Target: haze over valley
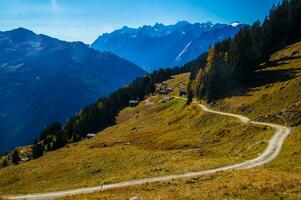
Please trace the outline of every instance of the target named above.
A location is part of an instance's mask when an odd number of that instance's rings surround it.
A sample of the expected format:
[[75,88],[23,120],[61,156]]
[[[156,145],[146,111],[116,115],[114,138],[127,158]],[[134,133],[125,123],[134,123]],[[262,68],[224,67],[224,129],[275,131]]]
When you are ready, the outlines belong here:
[[115,199],[144,200],[255,199],[296,200],[301,198],[301,0],[231,0],[227,1],[175,0],[104,0],[100,1],[88,0],[47,0],[43,1],[27,0],[1,1],[0,9],[0,200],[8,199],[43,200],[55,199],[70,200],[92,199],[99,200]]

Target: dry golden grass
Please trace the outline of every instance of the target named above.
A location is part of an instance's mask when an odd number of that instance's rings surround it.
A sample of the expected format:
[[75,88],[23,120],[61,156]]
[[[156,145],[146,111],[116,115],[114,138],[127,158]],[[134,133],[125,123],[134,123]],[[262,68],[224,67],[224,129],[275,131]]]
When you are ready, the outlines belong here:
[[[187,180],[181,180],[149,184],[121,189],[71,197],[64,199],[129,199],[130,197],[137,196],[144,200],[153,199],[165,199],[169,200],[176,199],[246,199],[264,199],[268,200],[273,199],[277,200],[282,199],[301,199],[301,126],[300,122],[301,118],[298,114],[301,110],[301,41],[284,49],[272,55],[271,60],[272,65],[258,72],[257,75],[260,79],[263,71],[269,75],[283,73],[284,75],[289,72],[292,76],[280,80],[274,79],[268,83],[263,80],[260,85],[251,88],[247,94],[224,99],[217,102],[214,106],[217,109],[240,113],[248,116],[253,119],[275,122],[292,126],[292,134],[288,137],[278,158],[274,161],[264,166],[253,169],[233,171],[234,172],[223,172],[209,176],[204,176],[199,178]],[[246,141],[244,138],[240,138],[240,142]]]
[[141,200],[155,200],[192,199],[196,200],[203,199],[230,199],[251,200],[255,199],[264,200],[292,199],[291,200],[301,199],[301,190],[300,155],[301,128],[298,128],[295,133],[296,137],[289,137],[279,158],[266,166],[247,170],[240,170],[229,172],[222,172],[212,175],[191,179],[177,180],[165,182],[155,183],[115,190],[100,192],[91,194],[81,195],[63,198],[61,199],[91,199],[124,200],[137,195]]
[[[217,103],[216,108],[244,114],[253,119],[257,119],[263,121],[267,121],[276,122],[280,124],[287,124],[292,126],[301,125],[301,116],[299,112],[301,112],[301,42],[300,42],[287,47],[283,50],[279,51],[272,55],[270,61],[272,64],[264,69],[258,71],[256,75],[258,78],[258,85],[250,89],[250,91],[243,95],[224,99]],[[288,111],[296,113],[288,116]]]
[[[153,96],[149,98],[153,105],[147,105],[143,101],[137,108],[127,108],[120,113],[118,124],[103,131],[95,138],[81,142],[48,154],[40,159],[17,166],[0,170],[0,193],[21,193],[50,191],[96,185],[106,182],[113,182],[135,178],[147,177],[198,170],[235,162],[254,157],[266,146],[265,140],[271,136],[271,130],[253,126],[243,125],[234,119],[205,113],[194,105],[187,107],[183,101],[177,99],[162,105],[161,97]],[[224,172],[198,178],[163,182],[73,197],[66,199],[128,199],[136,195],[142,199],[301,199],[301,144],[301,128],[298,116],[300,109],[300,93],[301,42],[273,54],[271,60],[273,64],[267,68],[258,72],[257,76],[262,78],[263,72],[269,74],[275,74],[282,80],[273,79],[268,84],[266,78],[246,94],[221,100],[214,105],[216,109],[226,110],[246,115],[253,119],[276,122],[293,126],[293,134],[289,136],[283,147],[280,156],[274,161],[264,166],[253,169]],[[177,76],[168,82],[176,88],[187,80],[187,74]],[[288,71],[294,75],[290,77],[283,77]]]
[[[150,96],[148,104],[144,101],[134,108],[128,107],[121,112],[118,118],[118,124],[108,128],[98,134],[95,138],[77,143],[53,152],[48,153],[39,159],[0,170],[0,194],[7,194],[41,192],[52,191],[98,185],[137,178],[151,177],[170,174],[201,170],[237,162],[255,157],[265,148],[267,139],[271,136],[272,130],[261,127],[241,124],[239,120],[212,114],[205,113],[197,105],[186,106],[185,101],[176,99],[166,103],[161,103],[162,96]],[[187,81],[188,74],[175,76],[172,81],[167,82],[176,89]]]
[[66,199],[96,199],[119,200],[126,200],[134,196],[136,196],[143,200],[159,200],[190,199],[188,200],[210,199],[214,200],[219,199],[250,199],[248,200],[257,199],[263,200],[282,199],[290,199],[295,200],[301,198],[300,189],[300,180],[296,180],[293,174],[277,173],[272,174],[268,171],[260,170],[260,171],[252,169],[247,171],[221,173],[209,176],[205,176],[188,180],[181,180],[148,184],[127,188],[109,191],[100,192],[92,194],[82,195],[63,198]]

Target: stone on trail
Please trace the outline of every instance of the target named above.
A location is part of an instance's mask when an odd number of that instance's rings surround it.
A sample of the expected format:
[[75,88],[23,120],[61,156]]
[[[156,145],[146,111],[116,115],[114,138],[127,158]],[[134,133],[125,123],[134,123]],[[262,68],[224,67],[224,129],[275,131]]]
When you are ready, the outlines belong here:
[[133,197],[128,200],[141,200],[136,196]]

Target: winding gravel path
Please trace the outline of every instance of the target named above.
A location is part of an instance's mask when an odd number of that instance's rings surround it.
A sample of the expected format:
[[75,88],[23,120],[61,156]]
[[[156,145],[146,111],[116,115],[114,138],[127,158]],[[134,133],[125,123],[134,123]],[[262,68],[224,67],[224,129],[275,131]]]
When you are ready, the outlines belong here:
[[[210,109],[204,105],[194,102],[194,103],[199,105],[204,111],[216,114],[228,116],[240,119],[242,123],[250,123],[258,125],[267,126],[272,128],[275,130],[274,135],[270,138],[269,143],[266,149],[257,157],[253,159],[244,162],[231,165],[224,166],[212,169],[195,172],[187,172],[187,173],[156,177],[152,178],[147,178],[124,181],[118,183],[101,185],[101,186],[83,188],[54,192],[31,194],[23,195],[7,196],[4,198],[11,199],[18,199],[37,200],[54,199],[60,197],[89,193],[131,186],[155,182],[171,180],[173,179],[188,178],[211,174],[221,171],[227,171],[237,169],[246,169],[256,167],[270,162],[277,157],[287,136],[290,134],[291,130],[287,127],[271,123],[268,123],[252,121],[246,117],[241,115],[229,113],[224,112],[216,111]],[[177,98],[186,100],[185,98],[177,97]]]

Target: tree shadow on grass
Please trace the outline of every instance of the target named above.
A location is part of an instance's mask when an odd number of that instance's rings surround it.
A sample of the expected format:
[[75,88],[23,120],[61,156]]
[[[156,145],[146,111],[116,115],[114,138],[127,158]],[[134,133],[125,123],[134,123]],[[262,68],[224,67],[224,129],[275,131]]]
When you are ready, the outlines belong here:
[[250,82],[248,85],[249,88],[251,88],[263,86],[279,82],[284,82],[292,79],[296,77],[297,71],[297,69],[279,69],[277,70],[271,70],[259,71],[255,72],[254,77],[254,81]]
[[301,59],[301,56],[286,56],[281,58],[280,58],[276,60],[271,61],[267,61],[263,66],[263,68],[274,67],[278,67],[279,65],[288,64],[290,63],[287,61],[298,60],[296,59]]
[[244,86],[241,84],[234,86],[232,91],[231,91],[226,95],[221,97],[221,98],[238,96],[251,96],[250,91],[256,91],[261,90],[257,87],[261,87],[264,86],[269,87],[270,84],[284,82],[292,79],[295,78],[298,71],[298,69],[279,69],[277,70],[270,70],[258,71],[254,73],[254,78],[252,78],[252,81],[245,83]]

